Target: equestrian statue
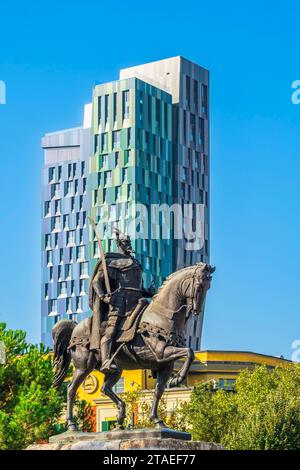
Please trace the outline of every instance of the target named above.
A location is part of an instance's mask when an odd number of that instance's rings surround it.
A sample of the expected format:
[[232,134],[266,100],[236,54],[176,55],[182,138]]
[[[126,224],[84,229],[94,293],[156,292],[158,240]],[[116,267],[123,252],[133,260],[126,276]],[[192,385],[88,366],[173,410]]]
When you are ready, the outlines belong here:
[[[55,374],[53,384],[54,388],[60,385],[66,378],[71,361],[74,366],[73,379],[68,385],[67,404],[67,421],[68,429],[76,431],[76,427],[73,417],[73,407],[77,390],[87,376],[94,370],[99,370],[105,375],[101,392],[108,397],[116,404],[118,411],[117,417],[118,429],[122,429],[126,414],[125,402],[114,392],[113,388],[120,378],[123,370],[150,369],[156,382],[150,420],[159,428],[167,427],[158,415],[158,405],[166,387],[176,387],[184,382],[194,358],[193,350],[189,347],[185,347],[185,326],[190,315],[200,315],[202,311],[207,291],[210,287],[214,267],[202,262],[179,270],[168,276],[156,293],[153,282],[148,289],[143,286],[141,265],[133,255],[130,237],[115,229],[118,253],[103,253],[101,241],[97,234],[95,222],[91,220],[99,243],[100,257],[91,279],[89,301],[93,315],[77,323],[71,320],[62,320],[55,324],[53,328]],[[184,364],[173,377],[174,363],[179,359],[184,359]]]

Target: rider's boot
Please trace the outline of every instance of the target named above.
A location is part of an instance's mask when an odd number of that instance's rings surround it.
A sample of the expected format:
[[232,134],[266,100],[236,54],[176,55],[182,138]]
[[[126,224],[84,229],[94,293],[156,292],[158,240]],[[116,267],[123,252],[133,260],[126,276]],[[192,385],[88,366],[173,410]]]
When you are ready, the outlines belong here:
[[101,366],[100,371],[104,373],[117,371],[117,369],[116,365],[111,361],[110,356],[112,344],[112,339],[109,339],[101,343],[101,361],[102,365]]

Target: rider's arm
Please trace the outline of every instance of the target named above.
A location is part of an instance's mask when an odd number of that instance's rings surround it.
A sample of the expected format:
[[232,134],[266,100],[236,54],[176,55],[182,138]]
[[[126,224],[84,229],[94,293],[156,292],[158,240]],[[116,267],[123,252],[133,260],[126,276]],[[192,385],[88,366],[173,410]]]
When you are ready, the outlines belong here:
[[93,287],[97,295],[101,298],[103,298],[106,293],[104,289],[104,277],[103,270],[101,269],[99,269],[93,281]]

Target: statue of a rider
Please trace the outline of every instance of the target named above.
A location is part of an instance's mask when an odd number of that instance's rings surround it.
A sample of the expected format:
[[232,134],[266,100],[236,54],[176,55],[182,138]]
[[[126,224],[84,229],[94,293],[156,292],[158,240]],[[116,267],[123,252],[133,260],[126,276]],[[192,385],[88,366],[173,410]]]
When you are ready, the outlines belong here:
[[[91,279],[90,288],[90,307],[93,311],[91,337],[90,338],[90,350],[101,351],[101,359],[102,365],[100,370],[105,373],[116,369],[116,365],[111,360],[111,353],[114,340],[118,331],[119,326],[124,316],[130,313],[136,306],[140,298],[145,297],[152,297],[155,293],[153,282],[148,290],[143,287],[142,272],[141,263],[134,257],[130,237],[115,229],[118,252],[116,253],[110,252],[105,254],[105,261],[110,287],[111,295],[107,291],[103,263],[101,259],[98,261]],[[105,331],[100,342],[100,330],[102,322],[106,321]]]

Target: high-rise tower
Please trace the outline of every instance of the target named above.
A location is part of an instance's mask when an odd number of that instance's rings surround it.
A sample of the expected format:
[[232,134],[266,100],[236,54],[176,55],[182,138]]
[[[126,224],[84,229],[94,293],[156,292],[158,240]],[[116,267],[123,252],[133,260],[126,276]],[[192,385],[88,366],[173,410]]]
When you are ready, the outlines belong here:
[[[169,273],[200,261],[209,262],[209,72],[201,67],[179,56],[121,70],[120,80],[95,86],[93,93],[91,124],[87,112],[84,127],[46,135],[43,140],[45,159],[43,174],[43,237],[42,340],[51,346],[50,332],[54,322],[63,317],[80,319],[88,314],[88,281],[99,255],[96,239],[86,219],[89,214],[96,220],[105,251],[116,250],[116,245],[112,238],[113,225],[131,235],[136,256],[142,264],[146,287],[153,279],[158,287]],[[188,343],[195,349],[200,349],[203,316],[190,319],[187,327]]]

